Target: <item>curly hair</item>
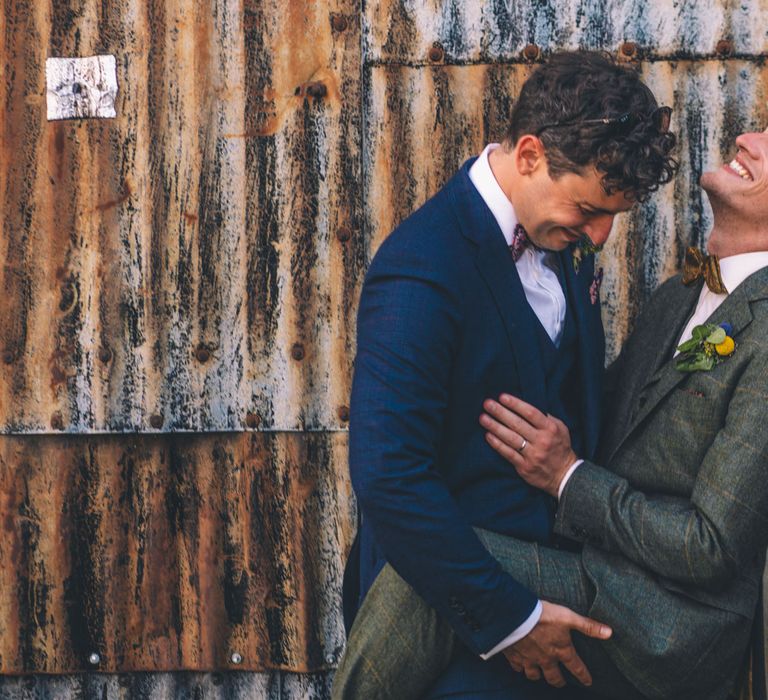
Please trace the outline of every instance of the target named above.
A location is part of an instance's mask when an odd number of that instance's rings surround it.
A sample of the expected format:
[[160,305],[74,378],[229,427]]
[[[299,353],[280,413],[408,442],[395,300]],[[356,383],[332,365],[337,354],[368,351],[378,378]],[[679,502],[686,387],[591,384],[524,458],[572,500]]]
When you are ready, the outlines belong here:
[[[651,121],[650,116],[658,106],[655,97],[633,69],[619,65],[607,54],[587,51],[556,52],[531,75],[524,85],[512,111],[506,138],[512,145],[524,134],[538,135],[545,149],[549,174],[554,179],[566,172],[579,173],[592,164],[602,175],[602,186],[609,195],[620,190],[629,198],[644,202],[654,191],[674,178],[678,164],[671,154],[676,144],[676,136],[672,132],[660,133]],[[613,124],[580,123],[591,119],[614,118],[627,113],[640,114],[640,118],[626,129]]]

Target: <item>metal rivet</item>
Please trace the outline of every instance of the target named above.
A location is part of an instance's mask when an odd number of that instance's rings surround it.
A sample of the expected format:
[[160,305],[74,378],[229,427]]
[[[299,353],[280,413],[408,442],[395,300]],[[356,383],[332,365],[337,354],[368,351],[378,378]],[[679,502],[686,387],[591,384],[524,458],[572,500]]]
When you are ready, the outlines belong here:
[[237,665],[241,664],[243,659],[240,653],[234,652],[233,654],[232,652],[230,659],[232,663]]
[[336,232],[337,239],[342,242],[346,242],[349,241],[352,235],[352,231],[347,227],[343,226],[338,228]]
[[303,345],[300,343],[295,343],[292,347],[291,351],[291,355],[294,360],[299,361],[303,360],[305,355],[305,351]]
[[6,350],[3,354],[3,362],[8,365],[12,364],[15,359],[15,354],[10,350]]
[[338,407],[337,414],[339,418],[342,422],[348,422],[350,415],[349,407],[345,405]]
[[324,98],[327,94],[327,88],[325,84],[321,82],[315,82],[307,84],[305,91],[308,96],[316,99],[320,99]]
[[620,53],[624,58],[629,59],[635,58],[638,52],[638,45],[634,42],[628,41],[623,43],[620,48]]
[[112,351],[108,346],[102,345],[99,350],[98,355],[100,361],[106,364],[110,362],[112,358]]
[[210,358],[210,350],[201,343],[197,348],[195,352],[195,356],[197,360],[201,363],[206,363]]
[[64,424],[62,416],[60,412],[56,412],[52,415],[50,423],[53,429],[57,430],[61,430],[64,428]]
[[428,53],[428,58],[430,62],[437,63],[443,61],[445,54],[444,49],[439,42],[435,42],[429,50]]
[[348,27],[348,21],[346,17],[340,14],[336,14],[331,17],[331,24],[333,29],[337,32],[344,32]]
[[250,412],[246,414],[245,421],[247,427],[253,429],[257,428],[260,423],[260,419],[259,415],[255,413]]
[[90,664],[95,665],[99,664],[101,659],[99,654],[95,652],[94,652],[89,655],[89,656],[88,660]]
[[722,56],[730,56],[733,52],[733,42],[729,40],[724,39],[717,42],[715,50],[717,55]]
[[541,55],[541,50],[539,46],[535,44],[528,44],[523,48],[522,54],[525,60],[533,62],[538,60]]
[[163,414],[153,414],[150,418],[149,422],[151,427],[158,429],[162,428],[164,421]]

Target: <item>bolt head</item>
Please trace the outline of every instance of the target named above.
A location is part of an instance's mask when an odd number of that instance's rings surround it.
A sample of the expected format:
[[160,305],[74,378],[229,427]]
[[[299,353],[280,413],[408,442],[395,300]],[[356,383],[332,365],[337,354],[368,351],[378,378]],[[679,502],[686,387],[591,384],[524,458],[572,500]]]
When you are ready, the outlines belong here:
[[105,364],[110,362],[112,358],[112,352],[110,348],[106,346],[101,346],[99,350],[98,356],[101,362],[105,363]]
[[336,15],[333,15],[331,22],[333,30],[337,32],[344,32],[348,27],[348,21],[346,17],[337,13]]
[[241,664],[243,659],[240,653],[234,652],[233,654],[232,652],[230,659],[232,663],[237,665]]
[[101,659],[99,654],[95,652],[94,652],[89,655],[89,659],[88,659],[90,664],[95,665],[99,664]]
[[524,47],[523,51],[523,55],[526,60],[530,61],[534,61],[538,60],[541,54],[540,48],[535,44],[529,44]]
[[208,348],[203,345],[199,345],[197,349],[195,355],[197,360],[201,363],[206,363],[210,358],[210,352]]
[[336,234],[338,240],[342,242],[346,242],[350,240],[352,233],[350,229],[346,226],[342,226],[337,229]]
[[445,53],[443,47],[438,43],[434,43],[432,47],[428,50],[428,60],[434,63],[441,62],[444,58]]
[[291,355],[294,360],[299,361],[304,360],[305,353],[304,346],[300,343],[295,343],[292,347],[291,351]]

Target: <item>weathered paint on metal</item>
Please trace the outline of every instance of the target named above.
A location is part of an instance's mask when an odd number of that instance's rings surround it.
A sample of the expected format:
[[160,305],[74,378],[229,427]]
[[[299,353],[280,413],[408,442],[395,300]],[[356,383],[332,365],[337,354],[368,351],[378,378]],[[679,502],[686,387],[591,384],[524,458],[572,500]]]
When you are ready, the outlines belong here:
[[[340,589],[344,561],[354,533],[354,505],[348,480],[339,477],[345,470],[347,439],[344,433],[225,433],[188,436],[61,436],[5,437],[0,444],[0,499],[1,507],[0,568],[0,673],[97,671],[200,670],[286,670],[307,672],[328,669],[338,660],[344,640],[340,611]],[[240,654],[242,663],[232,663],[232,654]]]
[[[768,126],[768,72],[750,61],[731,60],[714,62],[683,61],[643,63],[639,68],[661,103],[674,107],[673,128],[679,135],[678,157],[682,171],[673,183],[659,190],[650,201],[618,218],[610,242],[598,259],[606,274],[602,289],[603,313],[608,339],[608,359],[614,357],[633,324],[634,319],[652,291],[679,268],[686,245],[705,243],[712,217],[705,196],[697,183],[701,173],[731,159],[735,149],[734,139],[741,131]],[[371,67],[366,103],[366,191],[365,214],[373,252],[394,226],[433,194],[467,158],[480,152],[487,142],[503,139],[507,117],[515,96],[533,67],[520,64],[412,67],[395,65]]]
[[[171,2],[60,2],[51,7],[19,0],[7,14],[0,100],[5,106],[0,171],[0,241],[4,303],[0,313],[0,431],[8,433],[242,430],[248,412],[259,416],[262,430],[343,429],[337,410],[347,402],[353,352],[355,303],[365,262],[360,213],[360,34],[355,2],[344,0],[315,4],[175,0]],[[45,109],[45,56],[92,53],[110,53],[118,57],[117,119],[102,123],[78,121],[47,123]],[[305,350],[301,360],[290,352],[297,342]]]
[[284,700],[294,698],[304,700],[323,700],[330,697],[332,673],[300,674],[282,673],[260,674],[236,671],[230,671],[223,673],[177,673],[87,674],[52,676],[0,677],[0,696],[5,700],[79,700],[136,698],[141,700],[167,698],[205,700]]
[[768,2],[764,0],[707,0],[693,2],[582,0],[489,0],[483,3],[460,0],[384,0],[365,4],[365,60],[372,63],[427,64],[434,46],[439,46],[443,54],[440,60],[449,63],[486,63],[490,61],[520,61],[527,45],[536,45],[544,50],[585,48],[617,52],[626,41],[636,44],[635,57],[657,59],[717,56],[724,48],[717,43],[723,40],[731,41],[733,55],[751,57],[768,54]]
[[[49,3],[7,0],[0,8],[0,399],[0,558],[16,565],[0,567],[0,673],[55,672],[57,676],[0,676],[1,698],[153,697],[258,698],[326,697],[343,639],[339,606],[341,567],[355,522],[344,456],[357,298],[366,263],[391,228],[441,185],[461,163],[503,132],[503,122],[532,63],[556,48],[600,48],[637,64],[662,100],[674,106],[683,166],[676,182],[619,223],[601,262],[607,270],[602,296],[612,356],[652,288],[675,270],[685,243],[705,241],[710,213],[695,184],[699,173],[732,152],[734,136],[744,128],[766,126],[767,0],[708,0],[694,3],[525,0],[388,0],[380,3],[241,0],[84,0]],[[115,54],[120,88],[114,121],[48,124],[45,120],[45,61],[49,56]],[[217,668],[215,673],[112,673],[134,669],[165,670]],[[87,657],[99,652],[98,674]],[[167,435],[185,429],[201,435]]]

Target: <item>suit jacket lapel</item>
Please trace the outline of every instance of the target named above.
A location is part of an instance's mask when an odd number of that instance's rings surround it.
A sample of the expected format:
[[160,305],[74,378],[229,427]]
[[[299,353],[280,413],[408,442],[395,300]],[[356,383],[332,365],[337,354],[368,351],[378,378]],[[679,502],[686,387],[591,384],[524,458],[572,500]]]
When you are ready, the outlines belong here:
[[464,235],[477,245],[476,264],[493,297],[504,326],[516,364],[521,398],[542,410],[546,408],[545,380],[543,367],[535,338],[536,317],[527,302],[523,288],[503,235],[496,221],[469,178],[468,171],[474,159],[469,159],[452,181],[452,201]]
[[601,405],[605,344],[599,304],[591,304],[590,287],[594,278],[594,258],[585,259],[576,273],[573,262],[573,249],[570,247],[558,255],[565,286],[565,292],[568,296],[578,332],[578,349],[580,388],[585,454],[587,458],[593,457],[598,443],[601,421]]
[[[687,288],[681,284],[680,302],[667,306],[668,311],[654,328],[661,332],[662,336],[648,337],[648,348],[659,347],[663,342],[664,352],[658,355],[663,359],[654,363],[650,374],[638,398],[642,399],[633,419],[628,426],[623,438],[612,452],[611,458],[631,433],[689,373],[681,372],[675,368],[673,349],[698,300],[701,284]],[[738,334],[751,322],[752,318],[749,302],[765,294],[768,280],[768,269],[763,269],[755,274],[735,289],[705,322],[717,324],[727,322],[731,324],[733,336],[737,339]],[[675,328],[674,333],[670,334],[670,328]]]

